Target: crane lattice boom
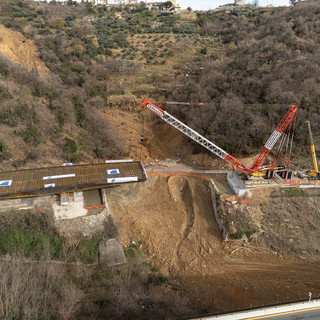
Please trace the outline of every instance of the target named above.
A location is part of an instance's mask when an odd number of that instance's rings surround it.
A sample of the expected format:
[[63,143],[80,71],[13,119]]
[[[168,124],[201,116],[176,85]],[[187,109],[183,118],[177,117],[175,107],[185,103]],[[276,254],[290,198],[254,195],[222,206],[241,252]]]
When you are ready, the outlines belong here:
[[256,172],[258,172],[264,169],[262,165],[267,156],[293,119],[297,111],[298,107],[296,106],[291,106],[290,109],[283,118],[264,146],[261,152],[260,152],[251,168],[249,168],[239,160],[235,158],[219,147],[171,115],[167,112],[156,106],[146,99],[141,104],[149,109],[166,122],[183,133],[187,136],[201,145],[222,159],[228,162],[234,167],[239,170],[250,174]]
[[165,111],[145,99],[142,103],[142,106],[144,106],[151,110],[163,120],[183,133],[187,136],[201,145],[222,159],[228,162],[239,170],[245,172],[250,173],[250,170],[240,161],[230,155],[222,149],[183,123]]
[[292,105],[289,110],[282,119],[281,121],[268,140],[265,144],[263,148],[256,158],[254,163],[253,164],[250,169],[254,171],[258,170],[262,165],[268,155],[274,146],[286,129],[293,119],[297,111],[298,107],[299,106]]

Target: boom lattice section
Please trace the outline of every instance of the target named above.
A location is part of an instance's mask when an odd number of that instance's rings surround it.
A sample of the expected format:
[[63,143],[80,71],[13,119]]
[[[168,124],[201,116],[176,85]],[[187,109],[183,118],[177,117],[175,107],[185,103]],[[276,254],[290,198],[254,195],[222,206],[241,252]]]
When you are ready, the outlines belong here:
[[154,105],[145,99],[142,103],[142,105],[148,108],[163,120],[181,132],[213,153],[217,156],[231,164],[234,167],[244,172],[251,173],[250,169],[246,167],[243,163],[238,160],[230,155],[222,149],[183,123],[165,111],[158,107]]
[[166,112],[164,112],[162,119],[166,122],[180,131],[190,138],[198,143],[219,157],[224,160],[225,160],[228,154],[223,150],[202,136],[198,133],[175,118]]

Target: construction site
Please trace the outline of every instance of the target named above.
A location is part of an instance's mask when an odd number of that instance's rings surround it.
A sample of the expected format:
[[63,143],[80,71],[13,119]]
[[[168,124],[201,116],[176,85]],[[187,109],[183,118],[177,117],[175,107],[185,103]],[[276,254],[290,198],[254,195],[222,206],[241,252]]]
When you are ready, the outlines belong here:
[[[291,141],[285,142],[292,132],[297,109],[291,107],[278,126],[274,124],[275,132],[257,157],[244,160],[256,164],[251,168],[229,155],[193,130],[152,103],[145,100],[142,104],[168,123],[154,122],[147,128],[140,125],[143,121],[138,118],[118,125],[131,140],[138,141],[142,130],[148,138],[147,143],[138,142],[132,151],[145,162],[148,180],[142,184],[128,185],[108,190],[109,207],[119,228],[119,237],[124,244],[140,240],[150,259],[165,275],[178,277],[179,287],[203,313],[222,311],[303,299],[311,292],[315,297],[320,295],[320,283],[317,275],[319,268],[319,240],[315,231],[319,229],[319,181],[311,130],[309,126],[311,150],[310,166],[314,165],[313,170],[298,170],[294,165],[289,167],[290,151],[282,157],[276,151],[276,158],[266,167],[263,163],[274,145],[280,152],[279,142],[290,150]],[[194,140],[224,160],[228,160],[229,164],[207,154],[193,155],[190,139]],[[117,122],[117,115],[111,114],[109,119]]]
[[[65,305],[70,305],[70,314],[55,318],[68,319],[132,319],[132,309],[143,319],[160,319],[184,316],[189,317],[289,302],[320,297],[320,175],[316,151],[319,155],[319,131],[312,133],[319,123],[311,117],[300,120],[300,135],[304,135],[303,164],[295,156],[295,129],[300,110],[308,107],[297,105],[261,105],[263,110],[272,109],[273,115],[269,118],[259,111],[252,116],[258,129],[266,124],[261,145],[250,145],[250,151],[259,150],[254,154],[236,150],[236,157],[222,148],[221,139],[210,139],[190,120],[193,108],[199,108],[204,118],[215,102],[210,103],[141,100],[139,96],[174,97],[167,71],[160,75],[160,65],[149,65],[150,69],[141,71],[147,80],[135,95],[127,95],[128,82],[115,79],[120,76],[140,85],[132,70],[126,71],[124,63],[118,71],[115,61],[104,70],[104,59],[91,74],[97,74],[102,93],[96,93],[90,76],[84,86],[82,77],[70,77],[71,70],[80,70],[83,55],[76,42],[62,46],[66,51],[63,58],[72,57],[77,67],[67,69],[64,80],[69,79],[70,85],[60,84],[67,93],[60,101],[59,90],[53,94],[55,86],[34,88],[30,78],[15,87],[11,78],[7,92],[0,86],[0,99],[3,104],[0,147],[1,162],[0,183],[0,218],[16,233],[19,220],[25,213],[27,227],[33,229],[32,220],[41,217],[72,252],[72,258],[45,253],[37,262],[32,254],[22,257],[22,276],[27,266],[39,266],[43,261],[60,272],[64,267],[69,270],[62,282],[67,284]],[[1,25],[0,51],[12,60],[49,77],[61,68],[48,68],[39,56],[40,49],[30,37]],[[98,239],[99,243],[89,262],[75,258],[74,248],[84,239]],[[101,152],[103,143],[110,144],[115,132],[122,153],[111,150],[107,158]],[[1,270],[5,272],[11,255],[2,249],[3,234],[0,229]],[[183,120],[178,109],[171,113],[172,104],[192,110]],[[25,107],[19,101],[14,114],[13,103],[5,101],[10,94],[18,100],[25,101]],[[182,62],[181,77],[194,77],[193,71],[186,71],[187,62]],[[42,55],[52,63],[60,60],[43,50]],[[151,271],[151,277],[139,274],[140,264]],[[59,21],[53,14],[48,24],[60,29]],[[75,90],[77,86],[87,91],[90,98],[81,100],[82,92]],[[85,292],[78,300],[74,298],[75,286]],[[235,117],[237,107],[230,102],[230,117]],[[113,277],[125,277],[126,282],[107,282]],[[182,39],[177,45],[177,55],[182,54],[182,42],[191,40]],[[60,41],[42,40],[45,48]],[[135,103],[126,105],[123,101],[133,96]],[[27,99],[23,96],[28,90],[34,94]],[[76,284],[73,288],[66,279],[72,279]],[[94,127],[101,119],[105,120],[100,127]],[[147,40],[137,39],[139,47]],[[240,128],[228,132],[241,134]],[[60,37],[60,30],[55,28],[54,34]],[[89,19],[84,19],[78,26],[88,23]],[[161,84],[153,80],[163,76]],[[239,70],[234,62],[229,66]],[[94,126],[87,126],[90,118]],[[66,21],[73,19],[71,12]],[[217,58],[217,62],[230,61]],[[39,104],[31,109],[35,100]],[[60,10],[72,10],[66,6]],[[182,80],[178,78],[183,92]],[[33,110],[39,112],[38,119]],[[148,88],[153,81],[153,89]]]
[[[130,243],[140,243],[148,259],[166,276],[176,279],[176,286],[202,314],[290,301],[306,298],[310,291],[315,296],[320,296],[320,281],[318,275],[320,259],[319,251],[320,241],[317,235],[320,228],[319,212],[320,204],[319,176],[310,123],[308,125],[314,170],[302,171],[290,169],[291,137],[297,110],[297,106],[291,106],[251,166],[247,166],[151,102],[144,100],[142,104],[168,123],[157,123],[155,117],[150,120],[151,125],[145,126],[143,120],[126,118],[125,113],[105,114],[117,126],[123,128],[124,143],[130,143],[134,157],[139,160],[107,160],[102,164],[74,165],[68,162],[64,166],[4,172],[0,173],[0,209],[32,210],[38,214],[53,214],[55,226],[61,235],[71,238],[77,238],[79,234],[90,237],[103,229],[111,218],[117,231],[115,237],[100,244],[100,264],[104,266],[114,266],[127,263],[123,250]],[[214,154],[203,153],[194,157],[190,151],[190,138]],[[263,165],[278,140],[280,145],[274,159],[267,165]],[[287,152],[280,166],[280,146],[287,146]],[[209,169],[203,167],[205,163],[212,163]]]

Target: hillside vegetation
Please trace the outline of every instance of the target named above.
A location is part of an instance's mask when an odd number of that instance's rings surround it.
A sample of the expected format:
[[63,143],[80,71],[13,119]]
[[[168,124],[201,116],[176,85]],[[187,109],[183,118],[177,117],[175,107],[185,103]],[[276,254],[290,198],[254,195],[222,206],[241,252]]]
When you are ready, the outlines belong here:
[[[298,157],[309,159],[307,134],[304,120],[310,119],[317,146],[319,142],[320,131],[319,98],[319,70],[320,2],[300,3],[292,7],[268,9],[249,7],[235,9],[231,11],[184,12],[180,15],[148,11],[144,5],[119,8],[93,7],[89,4],[62,6],[58,4],[41,4],[30,1],[5,0],[0,2],[0,21],[5,27],[17,30],[37,46],[39,56],[49,69],[51,74],[39,75],[35,70],[27,71],[22,64],[18,66],[0,54],[0,118],[2,130],[0,156],[3,168],[32,166],[41,163],[55,164],[64,161],[92,161],[96,159],[128,156],[130,151],[125,149],[118,138],[120,133],[115,131],[104,115],[112,108],[140,112],[139,103],[143,98],[203,102],[207,103],[205,108],[170,106],[168,110],[232,154],[245,156],[257,153],[286,111],[286,105],[296,104],[300,106],[295,139],[295,151]],[[194,152],[204,151],[195,146]],[[14,151],[18,145],[20,151]]]
[[295,138],[295,151],[305,151],[304,146],[308,145],[305,120],[310,120],[317,143],[319,145],[320,122],[319,85],[319,67],[320,7],[319,2],[298,3],[294,7],[270,9],[255,9],[235,10],[229,13],[219,12],[207,12],[198,14],[198,22],[201,28],[201,33],[214,37],[219,37],[225,48],[223,55],[217,56],[212,55],[203,63],[204,71],[194,80],[186,81],[186,89],[176,90],[172,95],[173,99],[200,100],[210,103],[209,112],[204,115],[202,110],[184,110],[185,118],[213,141],[217,141],[229,151],[233,153],[249,154],[263,144],[267,137],[285,113],[287,105],[296,104],[300,107]]
[[[291,104],[299,104],[295,151],[296,157],[310,163],[305,121],[310,119],[318,149],[320,134],[319,48],[320,32],[320,2],[299,3],[293,7],[268,9],[250,7],[236,8],[230,11],[184,12],[178,15],[148,11],[143,4],[109,9],[84,3],[67,5],[37,3],[30,0],[0,0],[0,170],[19,168],[59,165],[63,162],[91,162],[130,156],[132,142],[140,139],[140,130],[151,136],[155,121],[151,112],[143,110],[139,105],[142,99],[206,102],[204,107],[166,106],[170,112],[229,152],[239,156],[249,156],[259,150]],[[223,243],[212,210],[212,201],[206,181],[190,177],[151,177],[146,183],[125,185],[107,190],[108,208],[116,220],[105,220],[104,230],[89,238],[85,224],[71,219],[64,227],[81,225],[83,233],[61,233],[54,222],[51,208],[42,209],[36,205],[36,213],[11,210],[0,213],[0,319],[167,319],[304,298],[310,290],[315,296],[319,293],[318,265],[269,252],[285,253],[317,261],[318,241],[312,232],[318,229],[318,201],[312,193],[291,194],[273,192],[268,199],[242,209],[221,211],[236,227],[235,239],[263,229],[265,236],[251,242],[261,246],[261,251],[242,242]],[[98,260],[99,240],[120,237],[128,261],[126,265],[107,268],[94,265]],[[165,154],[164,148],[174,150],[182,144],[189,145],[188,153],[203,153],[203,149],[184,140],[174,141],[174,129],[158,126],[152,134],[164,145],[148,148],[149,155]],[[309,215],[297,226],[303,206],[308,208]],[[124,127],[141,120],[141,125]]]

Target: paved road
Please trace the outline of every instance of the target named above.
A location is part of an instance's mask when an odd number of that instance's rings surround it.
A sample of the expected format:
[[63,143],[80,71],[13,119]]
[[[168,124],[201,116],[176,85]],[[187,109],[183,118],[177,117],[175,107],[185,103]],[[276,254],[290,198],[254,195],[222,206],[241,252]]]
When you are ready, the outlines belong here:
[[320,307],[317,307],[312,310],[308,311],[299,311],[282,313],[281,315],[267,316],[262,316],[258,317],[248,318],[245,320],[320,320]]

